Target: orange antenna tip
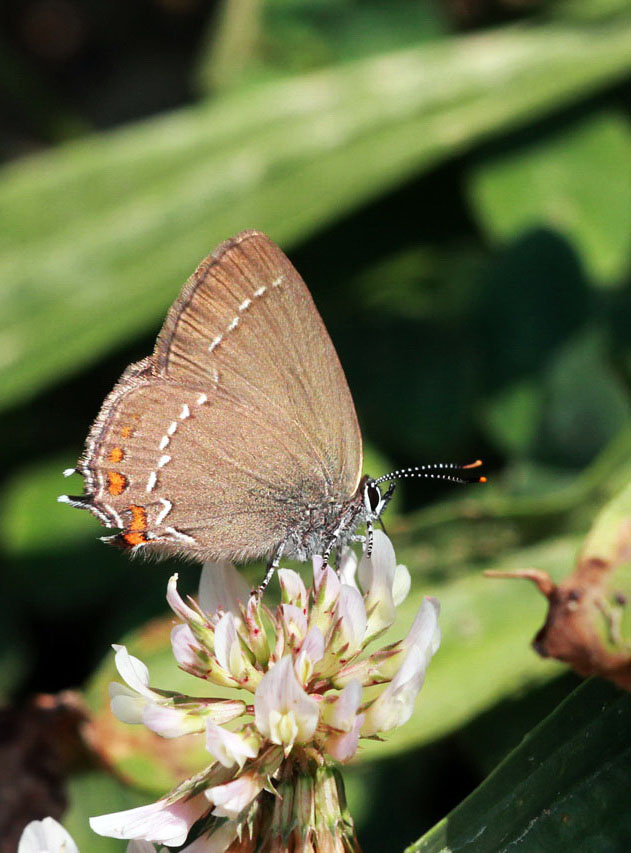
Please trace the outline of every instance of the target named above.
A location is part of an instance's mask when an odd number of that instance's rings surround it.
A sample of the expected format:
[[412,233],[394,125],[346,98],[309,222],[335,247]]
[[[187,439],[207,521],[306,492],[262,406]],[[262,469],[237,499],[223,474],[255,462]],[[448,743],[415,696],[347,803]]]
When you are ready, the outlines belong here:
[[471,469],[479,467],[483,465],[483,464],[482,460],[478,459],[472,463],[465,465],[462,466],[463,469]]
[[487,483],[488,481],[487,477],[483,476],[482,475],[479,479],[479,482],[482,483]]

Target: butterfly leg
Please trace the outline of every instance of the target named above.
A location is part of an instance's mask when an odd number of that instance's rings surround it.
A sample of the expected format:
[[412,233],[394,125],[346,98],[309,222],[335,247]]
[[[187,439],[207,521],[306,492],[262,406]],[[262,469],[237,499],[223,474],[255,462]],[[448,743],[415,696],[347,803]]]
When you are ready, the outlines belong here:
[[269,563],[263,580],[259,585],[251,591],[251,595],[253,595],[260,599],[263,595],[267,587],[278,567],[284,550],[284,542],[278,549],[276,553]]
[[392,482],[389,486],[382,500],[382,504],[380,512],[380,516],[382,515],[392,497],[396,487],[396,483]]
[[372,554],[373,547],[374,533],[374,529],[371,521],[366,521],[365,552],[366,557],[370,559]]

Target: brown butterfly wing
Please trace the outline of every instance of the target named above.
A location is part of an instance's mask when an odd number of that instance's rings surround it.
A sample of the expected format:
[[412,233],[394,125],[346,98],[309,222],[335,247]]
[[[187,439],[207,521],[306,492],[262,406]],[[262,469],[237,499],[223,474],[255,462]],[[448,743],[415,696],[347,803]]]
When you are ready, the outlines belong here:
[[307,506],[348,499],[356,490],[362,469],[361,438],[351,397],[339,360],[306,286],[279,247],[259,232],[243,232],[203,261],[168,314],[153,355],[128,369],[106,401],[90,434],[80,468],[86,479],[86,495],[80,500],[107,524],[123,528],[122,544],[168,551],[179,550],[196,557],[246,559],[272,553],[300,520]]

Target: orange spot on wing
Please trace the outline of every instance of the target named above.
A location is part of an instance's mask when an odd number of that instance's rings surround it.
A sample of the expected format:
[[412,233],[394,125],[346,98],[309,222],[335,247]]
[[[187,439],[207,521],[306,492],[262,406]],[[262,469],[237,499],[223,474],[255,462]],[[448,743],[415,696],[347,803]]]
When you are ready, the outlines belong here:
[[127,478],[119,472],[113,471],[107,471],[108,485],[108,492],[114,496],[120,496],[128,484]]
[[148,540],[143,532],[130,532],[122,534],[122,538],[127,545],[131,547],[142,544],[146,543]]
[[130,509],[132,515],[132,519],[129,528],[132,531],[147,530],[147,517],[145,507],[131,504]]
[[121,461],[124,457],[124,453],[123,448],[119,446],[115,446],[109,453],[109,461],[113,463],[117,463]]

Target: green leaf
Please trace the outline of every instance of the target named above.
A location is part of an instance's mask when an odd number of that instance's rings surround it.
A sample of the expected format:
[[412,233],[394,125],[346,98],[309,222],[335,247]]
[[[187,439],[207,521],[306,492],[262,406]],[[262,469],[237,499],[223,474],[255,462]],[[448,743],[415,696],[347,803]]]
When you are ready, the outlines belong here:
[[631,127],[623,114],[610,112],[572,123],[485,161],[474,169],[469,178],[469,193],[472,204],[484,228],[496,242],[505,242],[520,236],[526,230],[545,227],[558,231],[572,241],[596,284],[616,287],[623,283],[631,256],[631,185],[622,177],[628,174],[631,163]]
[[77,774],[70,778],[67,791],[70,807],[63,820],[63,824],[73,838],[80,851],[92,853],[122,853],[126,848],[125,842],[117,839],[100,836],[91,831],[88,821],[90,817],[124,810],[147,804],[147,798],[130,788],[125,786],[113,776],[94,771]]
[[631,723],[631,696],[606,683],[594,680],[582,685],[553,713],[527,736],[519,747],[508,756],[482,785],[448,816],[408,849],[408,853],[456,853],[496,853],[501,850],[546,851],[571,849],[575,853],[625,849],[631,834],[631,813],[628,808],[628,769],[631,758],[631,744],[628,734]]
[[262,228],[287,247],[401,182],[499,130],[522,123],[618,79],[631,65],[628,49],[629,26],[619,23],[609,28],[511,28],[390,53],[297,78],[275,82],[64,146],[54,151],[9,165],[0,174],[0,275],[5,283],[0,306],[0,405],[8,405],[92,362],[138,333],[154,329],[194,264],[221,240],[249,225]]

